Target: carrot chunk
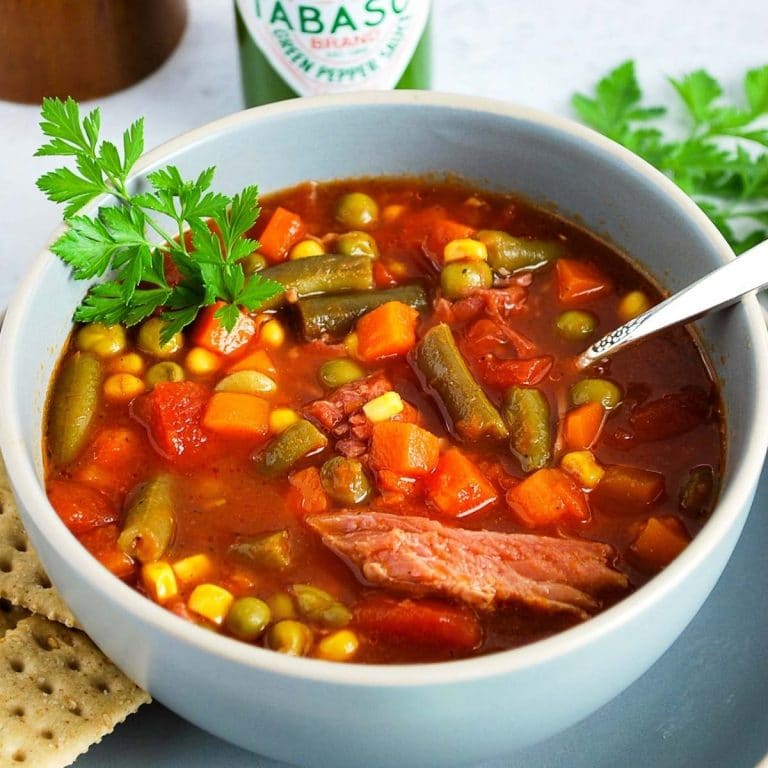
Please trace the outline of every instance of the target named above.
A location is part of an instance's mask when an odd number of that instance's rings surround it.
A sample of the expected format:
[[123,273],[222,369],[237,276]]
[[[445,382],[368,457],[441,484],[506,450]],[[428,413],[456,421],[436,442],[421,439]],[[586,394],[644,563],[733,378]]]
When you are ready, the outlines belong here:
[[664,492],[665,488],[663,475],[657,472],[630,466],[612,465],[607,467],[604,475],[593,494],[593,499],[599,504],[620,512],[627,507],[634,508],[647,506],[655,502]]
[[585,520],[590,516],[586,499],[582,491],[568,475],[558,469],[543,468],[535,472],[507,491],[506,498],[507,503],[524,524],[533,527],[552,524],[564,519]]
[[373,425],[370,456],[372,465],[377,469],[389,470],[405,477],[417,477],[432,472],[437,465],[439,458],[439,440],[435,435],[412,423],[389,421],[384,421]]
[[473,228],[450,219],[444,218],[435,222],[430,231],[426,241],[426,247],[442,262],[442,257],[445,246],[453,240],[470,238],[475,232]]
[[441,513],[452,516],[460,516],[469,514],[483,508],[497,499],[496,491],[477,466],[458,449],[452,448],[445,452],[440,458],[435,472],[426,479],[427,498]]
[[254,321],[247,313],[240,311],[237,321],[231,330],[227,330],[215,313],[226,303],[221,300],[201,310],[196,322],[192,337],[193,342],[197,345],[219,354],[228,355],[243,347],[252,339],[256,332],[256,325]]
[[202,421],[202,426],[209,431],[233,438],[264,438],[268,434],[270,406],[268,402],[254,395],[234,392],[215,392],[208,403]]
[[562,303],[568,304],[590,300],[609,293],[612,289],[610,281],[591,263],[573,259],[559,258],[556,263],[558,298]]
[[296,214],[282,207],[277,207],[259,238],[260,245],[259,252],[271,263],[277,263],[285,260],[292,245],[296,243],[305,233],[305,227],[301,218]]
[[262,349],[258,349],[247,354],[243,357],[227,368],[227,373],[232,373],[245,370],[252,370],[260,372],[273,377],[277,374],[277,370],[268,352]]
[[566,446],[573,450],[586,450],[593,446],[597,440],[603,427],[605,416],[605,411],[601,403],[595,402],[589,402],[575,408],[565,414],[563,426],[563,435]]
[[418,319],[418,311],[402,302],[392,301],[382,305],[362,316],[357,322],[356,329],[358,340],[358,354],[362,360],[371,361],[408,352],[416,344],[416,327]]
[[293,473],[289,477],[289,482],[294,492],[292,499],[298,512],[303,515],[320,513],[325,511],[328,505],[326,495],[322,483],[319,470],[314,465]]
[[655,570],[663,568],[682,552],[690,541],[690,537],[681,522],[676,517],[651,517],[647,521],[630,547],[630,552],[646,566]]

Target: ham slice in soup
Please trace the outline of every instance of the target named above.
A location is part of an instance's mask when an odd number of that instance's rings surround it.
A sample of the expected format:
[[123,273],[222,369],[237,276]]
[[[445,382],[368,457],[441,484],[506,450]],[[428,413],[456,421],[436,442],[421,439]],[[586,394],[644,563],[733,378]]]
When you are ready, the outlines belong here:
[[625,589],[629,584],[626,576],[609,566],[614,553],[610,546],[590,541],[447,527],[428,518],[370,511],[359,513],[342,512],[307,517],[308,524],[322,536],[324,544],[349,563],[369,583],[419,595],[438,595],[458,599],[483,609],[492,609],[496,603],[516,602],[547,611],[567,611],[584,619],[599,606],[596,596],[607,590]]

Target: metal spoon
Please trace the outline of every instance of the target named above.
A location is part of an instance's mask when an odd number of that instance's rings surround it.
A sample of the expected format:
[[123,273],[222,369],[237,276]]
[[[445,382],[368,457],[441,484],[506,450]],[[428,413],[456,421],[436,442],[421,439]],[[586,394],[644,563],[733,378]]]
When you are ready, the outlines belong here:
[[764,241],[746,252],[733,261],[711,272],[684,289],[674,294],[659,304],[622,325],[593,344],[576,358],[576,368],[583,369],[652,334],[672,326],[688,322],[702,315],[735,303],[744,295],[768,285],[768,241]]

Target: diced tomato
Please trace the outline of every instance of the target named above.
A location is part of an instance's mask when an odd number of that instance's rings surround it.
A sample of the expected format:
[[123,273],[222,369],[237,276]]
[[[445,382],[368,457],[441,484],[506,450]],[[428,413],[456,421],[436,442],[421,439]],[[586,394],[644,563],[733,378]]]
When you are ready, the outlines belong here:
[[222,300],[202,309],[199,315],[192,334],[192,341],[196,344],[218,354],[229,355],[245,346],[254,336],[257,329],[254,320],[246,313],[241,310],[234,326],[231,330],[227,330],[216,315],[219,309],[226,304]]
[[104,427],[95,436],[92,444],[80,461],[72,477],[109,494],[113,494],[127,491],[130,486],[134,484],[141,468],[141,459],[143,451],[143,439],[138,427]]
[[507,325],[485,318],[481,318],[470,327],[465,336],[465,340],[468,352],[471,352],[473,357],[478,357],[490,353],[497,353],[505,346],[510,346],[519,357],[533,357],[538,349],[537,345],[527,337]]
[[418,600],[408,599],[398,600],[390,597],[376,596],[362,600],[355,606],[353,623],[364,633],[376,637],[386,638],[388,642],[409,644],[424,647],[440,647],[449,651],[470,651],[478,647],[482,641],[482,631],[477,617],[470,608],[426,599]]
[[83,534],[78,537],[83,546],[103,565],[117,577],[124,580],[131,578],[135,574],[136,565],[133,559],[119,548],[118,541],[120,530],[118,526],[110,524],[92,530]]
[[560,258],[556,263],[557,284],[559,301],[565,304],[571,304],[591,300],[612,292],[612,284],[598,269],[595,265],[589,262],[572,259]]
[[176,458],[193,453],[207,441],[201,426],[201,421],[209,396],[208,390],[199,383],[188,381],[179,382],[160,382],[149,392],[135,399],[131,405],[131,416],[146,427],[152,444],[159,453],[168,458]]
[[295,492],[292,497],[298,512],[302,515],[316,514],[324,512],[328,507],[327,497],[323,487],[318,468],[311,466],[292,473],[289,477],[289,482]]
[[383,288],[393,287],[398,285],[398,280],[387,268],[381,261],[377,259],[373,263],[373,276],[376,287]]
[[487,386],[504,389],[515,385],[535,386],[545,378],[553,366],[553,357],[546,355],[525,359],[500,359],[492,355],[485,355],[477,361],[476,366],[479,377]]
[[301,218],[296,214],[282,207],[277,207],[259,238],[260,245],[259,252],[272,264],[286,260],[289,250],[305,233],[305,227]]
[[442,455],[434,472],[426,478],[427,498],[442,514],[453,516],[463,516],[476,511],[496,501],[498,495],[495,489],[485,477],[479,468],[457,448],[451,448]]
[[49,500],[61,519],[74,534],[81,534],[98,527],[117,522],[120,517],[120,512],[116,505],[111,502],[107,496],[95,488],[80,482],[65,480],[53,480],[48,484],[47,491]]
[[506,500],[511,509],[524,524],[533,527],[548,525],[564,520],[585,521],[589,516],[589,508],[583,492],[568,475],[559,469],[545,468],[536,471],[521,482],[507,491]]

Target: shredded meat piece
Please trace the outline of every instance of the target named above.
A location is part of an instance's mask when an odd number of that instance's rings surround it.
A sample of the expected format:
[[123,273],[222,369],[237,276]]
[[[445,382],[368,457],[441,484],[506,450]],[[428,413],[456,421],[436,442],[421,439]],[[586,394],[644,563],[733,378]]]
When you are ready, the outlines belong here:
[[434,317],[440,322],[453,323],[470,321],[484,314],[493,319],[504,323],[513,315],[523,310],[527,299],[528,292],[524,284],[517,280],[507,286],[488,289],[479,289],[466,298],[451,302],[441,297],[434,302]]
[[594,596],[607,589],[625,589],[628,585],[628,579],[609,565],[614,551],[607,545],[582,540],[451,528],[428,518],[369,511],[361,513],[342,512],[307,517],[308,524],[322,535],[324,544],[354,567],[362,578],[372,584],[391,587],[416,595],[430,594],[452,597],[485,609],[504,602],[518,602],[547,611],[565,611],[585,619],[600,606]]
[[347,434],[350,426],[348,422],[349,417],[369,401],[393,389],[391,382],[384,373],[378,372],[360,380],[352,382],[337,389],[326,399],[317,400],[304,407],[304,414],[337,437],[341,437]]

